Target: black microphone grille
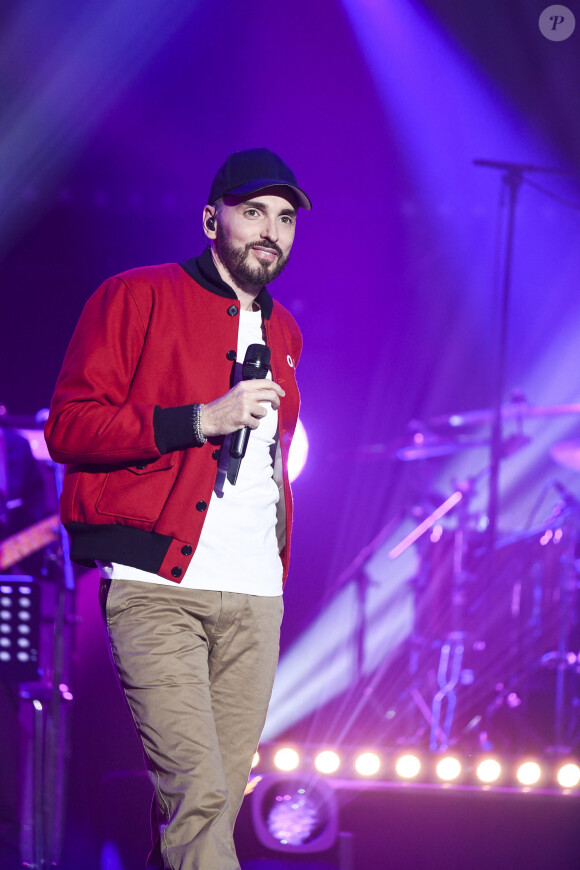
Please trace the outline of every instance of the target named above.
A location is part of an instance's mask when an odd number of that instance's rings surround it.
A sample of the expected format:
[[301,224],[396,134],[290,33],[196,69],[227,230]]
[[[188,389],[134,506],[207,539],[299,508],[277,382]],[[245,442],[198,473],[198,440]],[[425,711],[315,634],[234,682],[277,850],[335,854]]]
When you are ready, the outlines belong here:
[[242,380],[255,379],[262,379],[266,377],[270,366],[271,352],[269,346],[255,343],[248,346],[242,367]]

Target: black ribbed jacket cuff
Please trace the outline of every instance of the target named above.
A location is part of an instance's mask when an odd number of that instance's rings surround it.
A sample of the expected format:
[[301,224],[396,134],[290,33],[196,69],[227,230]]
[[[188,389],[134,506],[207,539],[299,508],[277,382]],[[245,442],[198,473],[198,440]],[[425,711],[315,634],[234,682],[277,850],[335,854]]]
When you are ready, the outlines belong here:
[[193,404],[183,406],[167,408],[155,407],[153,419],[155,442],[161,454],[165,454],[173,451],[187,448],[195,445],[195,438],[193,428]]

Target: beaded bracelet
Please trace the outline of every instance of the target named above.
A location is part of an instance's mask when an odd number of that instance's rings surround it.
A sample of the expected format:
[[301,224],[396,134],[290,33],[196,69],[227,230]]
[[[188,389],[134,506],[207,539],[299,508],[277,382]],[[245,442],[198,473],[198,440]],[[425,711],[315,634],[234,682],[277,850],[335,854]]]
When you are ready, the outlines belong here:
[[194,403],[192,407],[193,412],[192,415],[193,433],[196,446],[201,446],[206,443],[207,439],[203,434],[201,426],[201,410],[203,405],[199,403]]

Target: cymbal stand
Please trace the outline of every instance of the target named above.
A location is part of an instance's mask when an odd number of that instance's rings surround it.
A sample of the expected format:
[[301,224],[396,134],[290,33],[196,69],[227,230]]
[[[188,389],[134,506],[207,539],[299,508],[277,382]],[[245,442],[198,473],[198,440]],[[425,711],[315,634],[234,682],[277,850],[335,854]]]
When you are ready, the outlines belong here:
[[[486,465],[478,474],[459,484],[454,492],[397,545],[389,552],[389,558],[394,559],[415,543],[444,516],[459,504],[459,514],[454,536],[451,614],[451,626],[441,645],[437,675],[438,689],[432,700],[429,719],[431,749],[445,749],[449,743],[457,699],[457,688],[461,679],[466,634],[464,623],[466,594],[465,585],[468,578],[465,569],[465,555],[467,547],[467,534],[471,517],[468,503],[475,493],[477,483],[490,472]],[[417,694],[412,697],[424,715],[427,711],[421,696]]]
[[471,516],[469,509],[469,503],[475,492],[476,483],[480,476],[489,473],[486,467],[481,473],[458,485],[458,491],[462,492],[463,496],[458,513],[457,525],[454,534],[451,597],[451,625],[441,645],[437,674],[438,689],[432,699],[430,739],[429,748],[433,750],[445,750],[449,745],[457,701],[457,689],[461,681],[466,638],[467,637],[465,613],[467,597],[466,588],[469,576],[464,563],[468,545],[468,534]]
[[545,654],[542,658],[543,663],[555,657],[556,665],[556,675],[554,709],[554,744],[551,748],[555,753],[562,754],[571,750],[565,737],[566,731],[566,691],[572,670],[577,668],[577,655],[571,649],[571,635],[575,614],[575,601],[579,582],[576,555],[576,548],[578,541],[578,527],[580,518],[576,517],[573,523],[563,525],[568,527],[568,545],[561,558],[559,577],[558,649],[552,653]]
[[[415,587],[415,598],[417,599],[425,589],[427,584],[425,573],[425,556],[421,549],[424,535],[433,528],[437,521],[449,513],[462,501],[464,494],[459,487],[433,511],[425,518],[389,552],[388,557],[392,560],[398,557],[414,544],[419,544],[419,567]],[[409,674],[411,678],[411,685],[407,692],[430,728],[431,732],[431,742],[446,739],[440,728],[440,714],[435,718],[433,714],[433,708],[428,706],[421,693],[417,684],[417,677],[419,670],[419,650],[421,643],[417,627],[417,610],[415,606],[415,622],[411,640],[412,644],[409,659]],[[441,662],[438,670],[442,671]],[[442,677],[439,686],[443,682]]]

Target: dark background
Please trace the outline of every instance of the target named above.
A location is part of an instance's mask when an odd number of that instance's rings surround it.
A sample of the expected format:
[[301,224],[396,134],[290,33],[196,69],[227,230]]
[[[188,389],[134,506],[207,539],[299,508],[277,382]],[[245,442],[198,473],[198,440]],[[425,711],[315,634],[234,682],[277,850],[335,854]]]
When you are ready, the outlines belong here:
[[[393,452],[408,439],[408,423],[460,411],[491,408],[494,398],[506,215],[500,172],[473,166],[474,157],[530,163],[570,173],[526,175],[552,196],[524,182],[518,194],[504,400],[519,388],[533,405],[550,406],[579,401],[578,324],[580,119],[580,7],[571,1],[579,26],[567,41],[549,41],[537,27],[545,3],[526,0],[396,0],[298,0],[266,6],[251,0],[122,0],[94,2],[5,0],[0,11],[0,178],[1,400],[11,414],[32,415],[48,404],[66,346],[84,302],[103,278],[134,265],[186,259],[202,250],[201,214],[214,172],[231,150],[262,145],[275,149],[291,166],[315,205],[311,214],[301,213],[291,264],[271,289],[301,322],[306,348],[298,371],[310,448],[308,465],[295,484],[296,516],[282,653],[290,653],[316,615],[332,601],[337,578],[389,521],[396,541],[412,523],[412,507],[445,498],[460,480],[478,473],[488,461],[488,449],[461,451],[446,459],[402,463]],[[500,532],[505,535],[521,532],[536,504],[535,522],[548,516],[558,495],[548,490],[554,476],[578,493],[577,472],[556,465],[549,454],[554,444],[579,434],[575,415],[549,415],[525,424],[531,442],[502,466]],[[275,720],[268,736],[274,738],[317,706],[298,692],[301,677],[294,663],[291,710]],[[338,650],[353,648],[353,625],[338,614],[329,629]],[[90,692],[94,673],[81,643],[77,651],[78,693]],[[369,647],[369,674],[409,629],[407,621],[394,639]],[[327,678],[328,698],[347,688],[353,665],[347,656],[340,674]],[[376,595],[375,632],[384,638],[395,615]],[[477,517],[486,512],[487,488],[483,477],[472,506]],[[310,659],[321,637],[314,632],[294,661]],[[377,581],[388,586],[390,569],[380,562]],[[101,723],[96,743],[115,725]],[[282,686],[273,703],[289,699]],[[81,581],[96,595],[95,579]]]

